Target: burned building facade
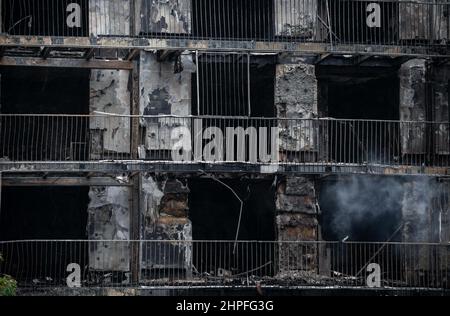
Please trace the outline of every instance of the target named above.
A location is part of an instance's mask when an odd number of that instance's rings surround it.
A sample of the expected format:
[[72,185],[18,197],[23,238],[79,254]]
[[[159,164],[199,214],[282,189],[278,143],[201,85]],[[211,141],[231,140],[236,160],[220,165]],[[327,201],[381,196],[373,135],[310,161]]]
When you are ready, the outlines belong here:
[[70,264],[80,266],[79,286],[87,288],[95,286],[136,288],[143,285],[183,285],[252,284],[366,286],[373,263],[383,271],[379,287],[447,289],[450,266],[449,181],[450,160],[449,97],[450,73],[448,38],[450,34],[449,5],[446,1],[243,0],[2,0],[0,8],[0,172],[1,178],[0,251],[5,259],[0,271],[15,276],[20,284],[47,287],[65,286]]

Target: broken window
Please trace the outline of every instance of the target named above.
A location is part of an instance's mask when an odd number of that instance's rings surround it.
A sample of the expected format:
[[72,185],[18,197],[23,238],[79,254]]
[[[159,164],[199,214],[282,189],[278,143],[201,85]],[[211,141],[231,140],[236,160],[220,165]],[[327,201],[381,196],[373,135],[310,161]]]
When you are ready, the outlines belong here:
[[248,0],[244,1],[238,0],[230,0],[226,1],[220,0],[192,0],[192,20],[193,28],[192,33],[195,38],[220,39],[267,40],[272,38],[274,34],[273,7],[273,0]]
[[[200,271],[210,271],[217,275],[217,268],[227,271],[233,275],[250,271],[257,275],[273,273],[274,265],[274,253],[272,247],[256,247],[252,244],[240,243],[234,248],[233,242],[225,243],[214,248],[214,243],[209,241],[220,240],[225,241],[242,240],[275,241],[275,194],[272,180],[243,180],[228,179],[222,181],[232,189],[234,193],[224,185],[211,179],[190,179],[189,184],[190,192],[189,201],[189,217],[192,221],[193,239],[207,242],[197,243],[193,251],[193,264]],[[242,213],[241,220],[239,223],[241,203],[242,200]],[[220,261],[224,266],[216,266]],[[221,261],[213,260],[221,257]],[[239,195],[239,200],[235,195]]]

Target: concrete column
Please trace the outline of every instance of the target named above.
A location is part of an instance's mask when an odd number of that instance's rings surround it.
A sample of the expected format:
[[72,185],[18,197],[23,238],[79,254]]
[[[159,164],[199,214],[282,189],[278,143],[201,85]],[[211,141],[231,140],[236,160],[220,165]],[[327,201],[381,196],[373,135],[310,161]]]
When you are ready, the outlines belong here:
[[[402,65],[399,71],[400,87],[400,104],[399,108],[401,121],[426,121],[427,117],[426,106],[427,102],[426,97],[426,60],[422,59],[412,59]],[[401,131],[401,147],[403,155],[426,154],[426,125],[413,124],[413,125],[405,123],[400,125]]]
[[449,94],[450,84],[450,65],[440,65],[432,64],[430,77],[433,95],[433,121],[443,124],[434,124],[434,142],[435,154],[444,155],[447,160],[442,161],[449,161],[450,149],[450,134],[448,121],[450,122]]
[[[175,60],[163,61],[158,61],[156,54],[149,52],[142,52],[140,62],[140,76],[139,80],[141,84],[140,93],[140,115],[166,115],[187,116],[191,114],[191,78],[195,68],[190,54],[184,54],[180,56],[181,60],[182,70],[178,73],[174,73]],[[146,157],[146,151],[153,150],[172,150],[173,144],[171,137],[171,132],[173,128],[183,126],[189,127],[190,119],[179,119],[175,121],[167,118],[157,119],[145,119],[140,121],[141,125],[145,130],[145,145],[140,150],[141,159]]]
[[[314,181],[307,177],[297,177],[289,176],[278,185],[276,204],[276,221],[278,241],[317,241],[319,234],[318,211]],[[298,270],[309,271],[318,269],[318,249],[316,244],[313,243],[309,244],[287,244],[280,246],[278,262],[278,270],[282,273],[287,271]]]
[[[412,243],[423,243],[436,242],[434,237],[435,233],[438,229],[438,224],[436,220],[436,211],[432,202],[436,198],[436,194],[438,186],[434,179],[422,179],[415,181],[411,181],[404,183],[404,190],[402,212],[403,220],[402,241]],[[439,254],[435,248],[427,245],[415,244],[404,244],[401,249],[403,261],[405,268],[405,280],[410,285],[423,285],[427,282],[436,282],[436,264]]]
[[[149,270],[156,269],[162,270],[171,269],[178,269],[190,273],[192,263],[191,244],[182,241],[192,241],[192,225],[187,215],[188,205],[188,195],[189,191],[188,187],[179,180],[166,178],[158,179],[151,175],[143,175],[141,181],[142,185],[141,189],[143,228],[143,239],[158,241],[144,244],[142,248],[142,258],[141,269],[145,269]],[[173,242],[178,240],[183,242]]]
[[[90,84],[90,113],[95,115],[96,112],[101,112],[115,114],[130,115],[130,93],[129,88],[130,72],[126,70],[92,70]],[[107,157],[102,157],[105,152],[109,152],[126,154],[130,154],[130,120],[122,117],[93,117],[90,122],[90,128],[92,136],[91,143],[91,158],[96,159],[104,159]]]
[[[113,240],[124,241],[129,240],[130,219],[129,212],[129,205],[130,191],[128,187],[92,187],[89,192],[90,202],[88,208],[88,240]],[[93,244],[95,247],[89,247],[89,265],[91,269],[101,271],[129,272],[130,264],[129,263],[130,256],[128,244],[119,242],[101,242]]]
[[277,117],[281,118],[298,119],[303,119],[298,121],[292,120],[281,120],[279,124],[280,155],[280,159],[292,162],[308,162],[313,161],[317,158],[318,134],[317,125],[311,119],[318,118],[318,82],[315,73],[315,66],[304,61],[300,60],[290,60],[285,63],[277,64],[276,69],[275,92],[275,104],[277,111]]

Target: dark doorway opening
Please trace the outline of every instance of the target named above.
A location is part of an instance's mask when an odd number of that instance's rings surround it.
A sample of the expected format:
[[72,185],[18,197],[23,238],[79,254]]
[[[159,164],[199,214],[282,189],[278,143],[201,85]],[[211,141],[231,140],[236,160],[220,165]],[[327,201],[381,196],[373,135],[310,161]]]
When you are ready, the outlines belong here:
[[2,187],[0,236],[0,240],[27,240],[42,239],[46,240],[59,239],[86,239],[87,207],[89,200],[89,187]]
[[89,114],[90,69],[56,68],[24,67],[5,67],[0,70],[1,76],[1,105],[0,112],[6,114]]
[[[193,264],[202,271],[211,271],[216,274],[219,268],[229,271],[234,275],[251,271],[257,275],[272,275],[274,268],[274,251],[269,243],[259,245],[254,243],[238,243],[235,249],[233,242],[236,236],[240,210],[240,203],[233,193],[222,184],[210,179],[190,179],[189,184],[190,191],[189,202],[189,216],[192,222],[193,232],[193,239],[197,241],[206,241],[196,245],[193,250]],[[265,241],[270,242],[275,240],[275,194],[271,180],[251,180],[231,179],[222,181],[234,190],[244,202],[238,240],[245,241]],[[217,244],[212,241],[229,241]],[[215,261],[210,258],[222,258]]]
[[[275,96],[274,86],[276,67],[276,56],[249,56],[245,54],[205,53],[199,56],[198,73],[194,73],[192,79],[192,111],[193,115],[238,116],[265,117],[273,118],[275,115],[274,94]],[[197,76],[199,76],[199,90],[197,87]],[[198,90],[199,96],[196,95]]]
[[192,33],[195,38],[219,39],[230,40],[236,39],[249,40],[267,40],[273,38],[274,32],[274,23],[273,19],[274,13],[273,4],[273,0],[248,0],[244,1],[238,0],[230,0],[226,1],[218,0],[192,0],[192,18],[193,28]]
[[401,241],[401,232],[397,230],[402,221],[402,204],[403,190],[402,181],[394,178],[367,176],[355,176],[351,178],[323,180],[320,185],[319,203],[322,212],[321,225],[323,239],[332,241],[341,240],[348,236],[350,241],[384,242],[391,238],[391,241]]
[[395,242],[402,242],[403,222],[402,206],[403,192],[402,180],[397,178],[365,176],[355,176],[347,178],[326,179],[320,183],[319,198],[321,213],[319,220],[321,226],[322,238],[327,241],[341,241],[328,245],[328,259],[324,258],[323,262],[327,264],[330,270],[342,273],[347,276],[353,276],[365,279],[368,275],[367,266],[372,263],[379,264],[383,269],[383,279],[401,281],[403,277],[402,270],[396,267],[402,267],[402,253],[405,249]]
[[83,267],[87,264],[88,248],[81,242],[71,242],[67,240],[87,240],[86,228],[88,215],[87,210],[89,199],[89,187],[3,187],[2,191],[0,225],[0,241],[14,241],[14,243],[1,244],[4,261],[1,267],[1,271],[16,278],[19,282],[28,285],[32,282],[39,283],[46,282],[56,285],[64,284],[67,273],[67,266],[72,263],[76,263]]
[[90,71],[86,69],[6,67],[1,70],[1,98],[0,113],[4,114],[0,121],[0,138],[2,142],[0,156],[5,159],[17,161],[85,161],[89,152],[89,117],[81,115],[89,114],[89,81]]
[[400,148],[398,141],[400,127],[398,123],[399,115],[399,80],[397,74],[398,67],[319,66],[316,71],[319,82],[320,97],[319,104],[321,111],[321,116],[341,119],[341,121],[335,121],[331,120],[324,123],[327,137],[322,143],[328,143],[328,151],[329,159],[336,162],[360,164],[364,163],[391,164],[399,162]]
[[1,10],[3,26],[3,32],[12,35],[56,36],[88,36],[89,32],[88,6],[89,0],[19,0],[9,1],[2,1]]

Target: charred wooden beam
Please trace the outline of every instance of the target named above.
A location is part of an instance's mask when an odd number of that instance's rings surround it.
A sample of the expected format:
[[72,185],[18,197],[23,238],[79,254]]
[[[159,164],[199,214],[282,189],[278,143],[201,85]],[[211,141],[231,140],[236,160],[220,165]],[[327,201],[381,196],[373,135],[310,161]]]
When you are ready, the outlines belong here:
[[141,51],[138,49],[132,49],[127,55],[125,59],[125,60],[130,61],[134,60],[139,53]]
[[42,186],[131,186],[133,183],[125,183],[116,179],[112,177],[93,177],[89,178],[85,177],[58,177],[54,176],[40,177],[29,177],[25,176],[21,177],[13,176],[15,177],[4,175],[2,179],[2,185],[6,187],[19,187]]
[[93,58],[95,53],[95,49],[94,48],[91,48],[87,49],[83,57],[85,58],[83,59],[89,60]]
[[4,56],[0,61],[0,66],[18,66],[35,67],[76,68],[99,69],[116,69],[131,70],[133,67],[132,63],[127,61],[111,60],[93,60],[77,59],[55,58],[51,58],[45,59],[33,57],[9,57]]
[[45,60],[49,57],[52,50],[52,48],[50,47],[46,47],[41,50],[40,57]]
[[166,61],[171,59],[181,54],[181,51],[167,50],[158,50],[157,53],[157,60],[160,62]]

